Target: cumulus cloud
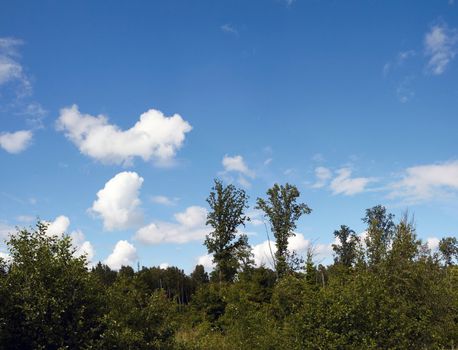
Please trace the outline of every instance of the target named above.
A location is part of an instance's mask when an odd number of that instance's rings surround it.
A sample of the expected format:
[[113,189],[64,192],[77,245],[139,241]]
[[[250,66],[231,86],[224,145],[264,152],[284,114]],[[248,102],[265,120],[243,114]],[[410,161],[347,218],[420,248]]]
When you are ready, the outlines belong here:
[[342,168],[337,171],[337,175],[331,182],[330,187],[334,194],[353,195],[365,191],[366,187],[374,179],[362,177],[354,178],[351,177],[352,173],[351,169],[347,168]]
[[425,53],[429,60],[427,64],[427,68],[429,72],[435,75],[443,74],[449,64],[456,56],[456,45],[458,41],[458,33],[456,29],[452,29],[444,24],[439,24],[431,27],[430,31],[425,36],[424,43]]
[[166,268],[170,267],[169,263],[163,262],[165,263],[161,263],[159,266],[160,269],[168,269]]
[[432,250],[430,251],[434,251],[438,249],[439,245],[440,239],[436,237],[428,237],[426,241],[427,243],[428,248]]
[[436,198],[443,198],[458,193],[458,161],[452,161],[443,163],[424,165],[407,168],[403,173],[400,180],[390,185],[391,191],[389,195],[390,198],[402,198],[407,202],[414,203]]
[[49,236],[59,236],[66,233],[70,225],[70,221],[68,217],[67,217],[63,215],[57,217],[54,221],[48,223],[48,228],[47,226],[46,234]]
[[[303,234],[297,233],[293,236],[288,239],[288,247],[289,251],[294,252],[300,255],[304,256],[308,248],[312,249],[314,256],[320,260],[327,259],[332,257],[332,244],[314,244],[309,240],[305,238]],[[277,249],[276,248],[275,241],[269,241],[267,240],[252,247],[252,252],[254,256],[255,264],[259,266],[264,265],[269,266],[273,268],[273,258]]]
[[104,262],[107,266],[108,265],[111,269],[118,270],[123,266],[128,266],[133,265],[138,258],[136,248],[132,244],[125,240],[121,240],[116,243],[113,251]]
[[75,231],[73,231],[70,235],[72,239],[73,244],[76,249],[74,256],[79,257],[83,255],[86,255],[87,261],[91,262],[94,257],[95,253],[94,247],[93,246],[90,241],[87,241],[83,232],[79,230]]
[[124,229],[136,226],[142,222],[143,218],[142,212],[139,208],[141,202],[139,198],[139,192],[144,180],[136,172],[121,172],[116,175],[105,184],[104,188],[97,192],[97,199],[89,210],[99,216],[103,219],[103,224],[105,229],[111,231],[111,230]]
[[0,133],[0,147],[6,151],[12,154],[16,154],[21,152],[25,150],[30,144],[33,136],[32,132],[28,130],[22,130],[11,133],[8,132]]
[[199,265],[203,265],[206,270],[213,270],[215,266],[215,265],[213,262],[213,255],[209,254],[207,254],[205,255],[199,256],[197,259],[197,264]]
[[[95,254],[95,252],[91,242],[87,241],[84,234],[81,230],[72,231],[69,235],[71,237],[73,246],[76,249],[74,255],[75,257],[79,257],[85,254],[88,262],[91,262]],[[47,235],[51,237],[54,236],[61,236],[64,234],[68,234],[68,230],[70,226],[70,220],[67,216],[61,215],[53,219],[55,221],[47,222],[48,226],[46,232]]]
[[321,188],[325,186],[332,177],[332,173],[330,169],[323,167],[316,167],[315,170],[316,181],[312,186],[312,188]]
[[203,240],[210,230],[206,225],[207,211],[205,208],[197,206],[192,206],[187,208],[184,212],[174,214],[175,222],[166,222],[160,221],[156,223],[152,223],[139,229],[135,235],[135,239],[143,243],[148,244],[173,243],[178,243],[180,244],[195,240]]
[[107,117],[102,115],[96,116],[81,113],[76,105],[62,109],[56,124],[58,130],[64,132],[67,138],[77,146],[81,153],[104,163],[130,165],[135,157],[140,157],[145,161],[154,160],[158,164],[166,164],[173,160],[176,153],[182,146],[186,135],[193,127],[178,114],[168,117],[160,111],[151,109],[141,115],[139,120],[134,126],[127,130],[122,130],[117,126],[109,123]]

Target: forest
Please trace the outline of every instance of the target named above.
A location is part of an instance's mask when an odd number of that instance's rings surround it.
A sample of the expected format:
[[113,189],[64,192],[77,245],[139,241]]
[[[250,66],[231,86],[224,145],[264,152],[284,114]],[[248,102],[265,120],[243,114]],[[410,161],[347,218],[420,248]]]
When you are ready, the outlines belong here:
[[276,185],[266,191],[265,197],[256,199],[256,208],[264,213],[272,243],[272,267],[255,266],[247,236],[240,233],[247,220],[248,196],[244,190],[216,179],[207,199],[209,210],[206,223],[212,230],[203,242],[216,265],[211,273],[198,264],[188,276],[180,268],[139,267],[123,266],[117,272],[100,262],[90,267],[85,256],[75,257],[71,238],[64,234],[57,236],[48,235],[46,222],[38,221],[34,227],[18,229],[10,235],[7,243],[10,259],[0,259],[0,349],[453,349],[458,346],[458,241],[452,234],[441,239],[437,250],[433,251],[417,237],[412,216],[407,213],[397,219],[382,205],[366,209],[361,216],[367,228],[364,238],[344,224],[335,230],[334,262],[326,267],[315,262],[312,248],[304,257],[288,250],[288,239],[293,235],[298,221],[313,210],[301,200],[299,190],[292,184]]

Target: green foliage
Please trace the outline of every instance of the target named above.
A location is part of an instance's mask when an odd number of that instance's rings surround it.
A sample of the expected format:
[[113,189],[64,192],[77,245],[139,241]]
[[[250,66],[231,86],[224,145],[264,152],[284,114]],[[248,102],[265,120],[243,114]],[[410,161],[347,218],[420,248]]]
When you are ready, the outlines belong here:
[[288,250],[288,239],[293,236],[297,220],[304,214],[308,214],[312,211],[305,203],[297,203],[297,199],[300,195],[299,191],[296,186],[287,183],[285,186],[276,184],[267,191],[267,199],[258,198],[256,209],[262,210],[269,221],[276,240],[275,265],[278,274],[280,278],[290,271],[290,267],[288,263],[288,258],[291,254]]
[[137,276],[131,278],[124,276],[116,281],[109,289],[107,295],[107,300],[109,303],[109,311],[104,317],[103,322],[105,326],[105,330],[96,348],[106,349],[172,349],[174,342],[173,337],[176,327],[173,317],[176,311],[175,304],[168,299],[163,291],[157,290],[150,294],[143,293],[142,290],[136,287],[136,283]]
[[458,240],[454,237],[445,237],[440,240],[439,245],[439,250],[446,265],[449,266],[453,264],[453,259],[458,260]]
[[206,224],[211,226],[214,230],[206,236],[205,243],[209,253],[213,254],[213,258],[216,265],[215,273],[218,277],[218,281],[232,281],[240,267],[246,267],[251,265],[251,250],[248,244],[247,236],[242,234],[237,237],[237,229],[240,225],[245,226],[245,222],[250,219],[245,214],[248,198],[244,190],[238,189],[233,185],[224,186],[221,181],[215,180],[212,190],[207,200],[210,207]]
[[360,243],[360,240],[353,230],[351,230],[348,226],[342,225],[341,226],[340,230],[334,231],[334,236],[339,240],[339,244],[333,244],[332,247],[335,253],[335,263],[344,265],[342,266],[350,267],[354,265],[358,256],[358,247]]
[[21,230],[10,238],[8,245],[12,260],[5,269],[7,273],[2,277],[0,286],[2,299],[0,316],[0,348],[11,349],[60,349],[69,348],[73,349],[90,347],[94,340],[98,338],[101,331],[100,319],[103,312],[102,298],[104,294],[87,270],[85,257],[74,257],[70,238],[46,235],[46,225],[39,222],[34,230]]
[[[455,264],[457,240],[451,236],[441,239],[439,247],[440,255],[433,253],[417,238],[413,221],[406,214],[397,225],[383,207],[377,206],[366,211],[365,221],[368,225],[367,247],[361,244],[354,231],[343,225],[334,234],[338,241],[334,246],[335,260],[331,266],[315,265],[311,248],[307,254],[304,272],[291,271],[291,255],[285,250],[286,273],[279,278],[277,272],[264,267],[243,266],[239,248],[248,249],[247,241],[230,251],[239,263],[220,266],[226,277],[233,276],[227,281],[217,278],[212,281],[202,265],[197,265],[189,276],[177,268],[142,267],[136,270],[126,265],[117,272],[100,263],[88,271],[85,257],[75,257],[70,238],[65,236],[47,236],[45,224],[38,223],[35,230],[19,230],[8,242],[10,261],[0,260],[0,349],[179,349],[183,350],[194,349],[346,349],[453,349],[458,343],[458,268]],[[267,216],[272,215],[272,229],[290,236],[298,219],[307,207],[295,203],[299,193],[288,185],[284,188],[277,186],[268,202],[264,202]],[[236,225],[224,234],[232,239],[226,242],[226,248],[234,245]],[[245,206],[238,212],[243,223]]]
[[394,234],[395,225],[393,221],[394,215],[390,213],[387,213],[386,208],[380,205],[376,206],[366,210],[366,215],[362,220],[368,225],[367,234],[365,241],[367,247],[366,254],[369,265],[375,266],[384,259]]

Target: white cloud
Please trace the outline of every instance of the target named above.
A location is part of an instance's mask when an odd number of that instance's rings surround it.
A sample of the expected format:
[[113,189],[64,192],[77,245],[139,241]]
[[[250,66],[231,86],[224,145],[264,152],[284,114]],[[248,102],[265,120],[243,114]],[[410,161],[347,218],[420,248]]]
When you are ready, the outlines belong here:
[[348,168],[342,168],[336,171],[338,175],[331,181],[330,187],[334,194],[352,195],[363,192],[366,188],[367,184],[374,180],[370,178],[361,177],[357,178],[351,178],[352,171]]
[[192,129],[191,125],[178,114],[168,117],[158,110],[151,109],[141,115],[139,120],[134,126],[127,130],[121,130],[118,126],[108,123],[108,118],[102,115],[94,116],[87,114],[80,114],[77,105],[62,109],[56,124],[59,131],[65,132],[66,137],[78,147],[81,153],[104,163],[130,165],[135,157],[140,157],[145,161],[154,160],[158,164],[166,164],[172,161],[177,151],[182,147],[186,134]]
[[317,167],[315,170],[316,181],[312,186],[312,188],[321,188],[325,186],[332,177],[332,173],[330,169],[323,167]]
[[3,259],[8,265],[12,260],[11,256],[7,253],[3,252],[0,251],[0,259]]
[[223,158],[222,163],[224,170],[221,174],[225,175],[229,173],[235,173],[239,175],[237,180],[239,184],[245,187],[250,187],[251,185],[249,181],[244,177],[255,178],[256,175],[254,171],[249,168],[246,164],[242,156],[240,155],[231,156],[225,155]]
[[413,91],[412,86],[413,77],[408,76],[401,80],[397,87],[396,91],[396,95],[398,99],[401,103],[406,103],[411,100],[415,96],[415,92]]
[[237,172],[252,178],[256,176],[255,175],[254,171],[250,170],[246,164],[242,156],[241,155],[237,155],[232,157],[227,155],[223,156],[222,164],[226,172]]
[[[288,249],[297,253],[298,255],[305,256],[306,253],[309,246],[312,250],[315,258],[322,260],[332,258],[332,244],[313,244],[310,240],[306,239],[303,234],[297,233],[294,236],[290,237],[288,243]],[[255,265],[265,265],[273,268],[273,256],[275,256],[276,248],[275,241],[271,239],[270,244],[267,240],[252,247],[252,251],[254,256]]]
[[112,269],[119,270],[122,266],[126,266],[133,265],[138,258],[137,254],[136,249],[132,244],[125,240],[121,240],[116,243],[113,251],[104,262],[107,265]]
[[222,31],[226,33],[231,34],[238,36],[238,30],[233,26],[229,24],[225,24],[220,27]]
[[79,257],[83,255],[86,255],[87,261],[91,262],[95,254],[95,251],[93,246],[90,241],[87,241],[82,231],[78,230],[77,231],[73,231],[70,235],[72,239],[73,245],[75,246],[76,250],[74,254],[74,256]]
[[257,209],[253,209],[247,213],[247,215],[250,219],[249,224],[253,225],[254,226],[260,226],[264,224],[263,217],[263,213],[262,211]]
[[21,215],[16,217],[16,220],[23,223],[30,223],[37,219],[33,216],[25,215]]
[[73,231],[69,234],[68,230],[70,226],[70,220],[67,216],[61,215],[51,222],[47,222],[48,226],[46,233],[49,237],[56,236],[60,236],[64,234],[68,234],[71,237],[73,246],[76,250],[74,254],[75,257],[79,257],[86,253],[88,263],[91,262],[95,254],[95,252],[91,242],[87,241],[82,231],[80,230]]
[[168,206],[173,206],[177,204],[178,198],[171,198],[166,196],[160,195],[155,196],[151,197],[151,201],[154,203],[163,205]]
[[426,56],[429,57],[427,68],[432,74],[437,75],[443,74],[449,64],[454,58],[456,54],[456,45],[458,41],[458,34],[456,29],[450,29],[444,24],[439,24],[431,27],[430,31],[425,36],[424,43]]
[[213,255],[209,254],[205,255],[203,255],[198,257],[197,260],[197,264],[199,265],[203,265],[206,270],[210,270],[210,271],[214,269],[215,265],[213,262]]
[[18,60],[18,56],[17,48],[22,45],[22,41],[17,39],[11,38],[0,38],[0,85],[15,81],[20,83],[23,87],[26,90],[30,89],[30,83],[26,75],[22,66]]
[[70,221],[68,217],[67,217],[63,215],[57,217],[54,221],[47,223],[49,224],[45,233],[49,236],[59,236],[65,233],[67,233],[67,231],[70,225]]
[[402,175],[401,180],[391,184],[390,187],[392,190],[388,197],[393,198],[403,198],[408,202],[417,202],[449,196],[458,193],[458,160],[449,162],[411,167],[406,169]]
[[393,70],[398,68],[402,66],[406,60],[407,61],[410,58],[416,55],[416,52],[413,50],[405,50],[407,51],[402,51],[397,54],[396,58],[391,61],[387,62],[383,67],[383,75],[386,76]]
[[23,151],[30,145],[33,135],[31,131],[27,130],[17,131],[12,133],[6,132],[0,134],[0,147],[6,151],[10,153],[15,154],[19,153]]
[[97,192],[97,199],[93,204],[90,211],[100,216],[103,220],[104,228],[107,230],[123,229],[133,227],[141,223],[143,219],[143,216],[139,206],[141,202],[139,198],[139,192],[144,180],[136,172],[121,172],[116,175],[105,184],[104,188]]
[[152,223],[139,229],[135,235],[135,239],[143,243],[147,244],[176,243],[180,244],[195,240],[203,240],[210,230],[206,225],[207,211],[205,208],[197,206],[192,206],[187,208],[184,212],[178,213],[174,215],[176,222],[162,222]]
[[426,241],[427,243],[428,248],[432,250],[430,251],[434,251],[438,249],[439,245],[440,239],[436,237],[428,237]]
[[8,239],[9,235],[12,234],[16,233],[16,229],[13,227],[4,223],[0,222],[0,244],[3,243],[4,240]]
[[159,266],[160,269],[166,269],[170,266],[169,263],[163,262],[165,263],[161,263]]

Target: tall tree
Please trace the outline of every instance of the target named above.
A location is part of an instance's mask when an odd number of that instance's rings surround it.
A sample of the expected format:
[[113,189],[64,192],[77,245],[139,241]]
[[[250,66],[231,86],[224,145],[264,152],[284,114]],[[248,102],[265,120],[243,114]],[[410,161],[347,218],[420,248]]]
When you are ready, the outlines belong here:
[[370,265],[377,265],[386,255],[389,246],[393,238],[395,232],[394,215],[387,212],[385,206],[378,205],[366,210],[366,215],[362,220],[368,225],[367,234],[365,241],[367,248],[367,257]]
[[342,225],[341,226],[340,230],[334,231],[334,236],[339,240],[339,244],[333,244],[332,247],[335,253],[335,263],[342,264],[343,266],[350,267],[355,263],[357,256],[358,252],[357,248],[360,241],[359,237],[355,233],[355,231],[351,230],[348,226]]
[[248,197],[244,190],[237,188],[233,185],[224,186],[220,180],[215,179],[213,188],[207,200],[210,207],[206,224],[211,226],[214,230],[207,235],[204,243],[207,248],[209,253],[213,255],[213,259],[216,266],[216,273],[220,282],[233,280],[239,268],[250,260],[251,250],[248,245],[247,236],[243,234],[237,235],[239,225],[245,226],[245,222],[250,219],[245,215],[245,211],[248,207]]
[[458,261],[458,240],[454,237],[445,237],[440,240],[439,245],[439,250],[446,265],[447,266],[449,266],[453,264],[453,258],[457,259]]
[[296,223],[303,214],[309,214],[312,210],[304,203],[296,203],[300,193],[296,186],[287,183],[285,186],[276,184],[267,191],[267,199],[258,198],[256,209],[262,210],[269,221],[276,240],[275,264],[278,276],[281,277],[286,274],[289,269],[288,260],[289,255],[288,246],[288,239],[296,234],[293,232],[296,227]]

